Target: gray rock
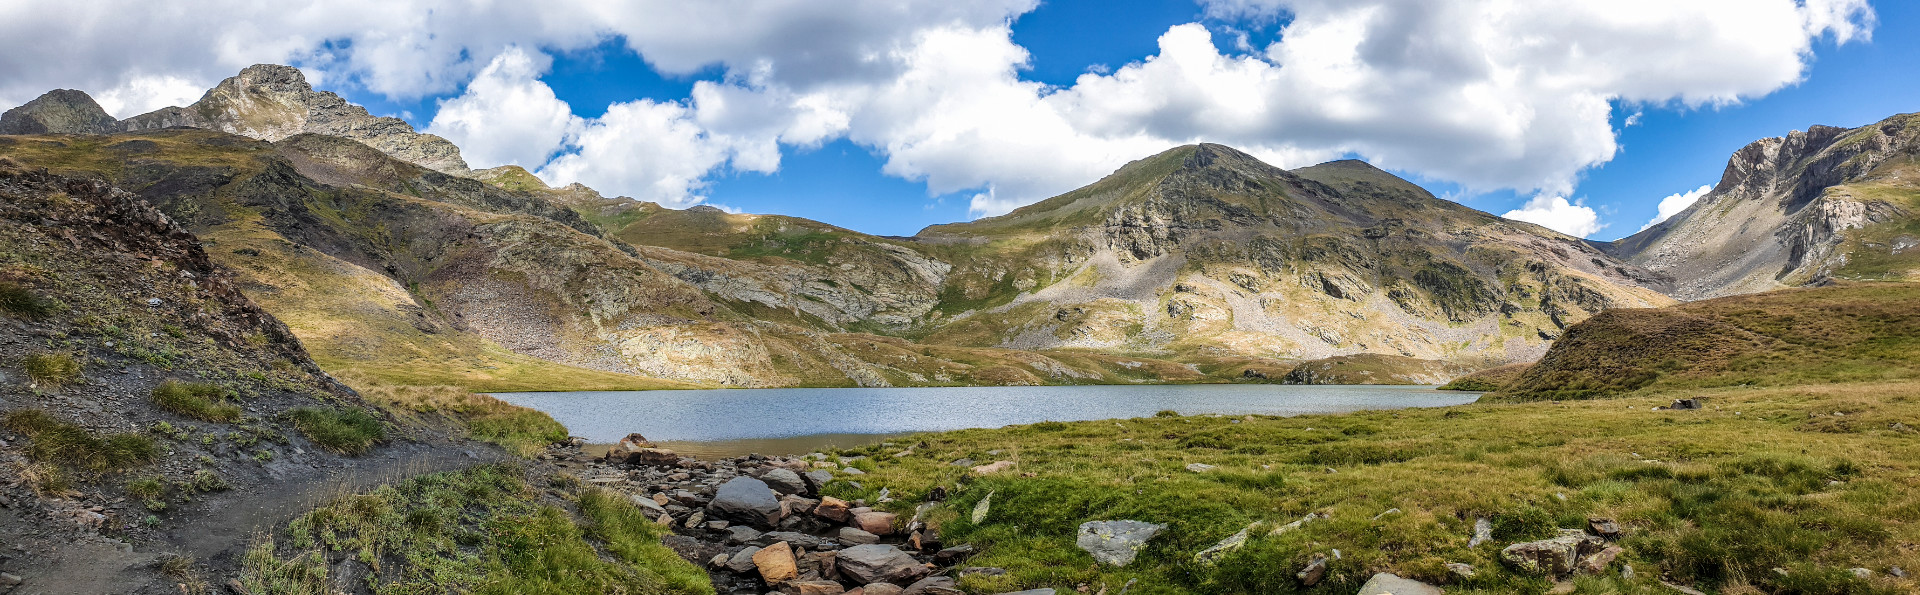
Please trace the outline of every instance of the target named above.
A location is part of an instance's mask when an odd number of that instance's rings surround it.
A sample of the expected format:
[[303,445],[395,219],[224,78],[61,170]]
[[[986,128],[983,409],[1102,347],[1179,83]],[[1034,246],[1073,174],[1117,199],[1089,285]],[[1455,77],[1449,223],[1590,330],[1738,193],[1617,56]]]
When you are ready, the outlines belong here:
[[869,532],[853,527],[842,527],[837,534],[838,539],[843,543],[862,545],[878,543],[880,541],[880,537]]
[[1130,563],[1152,538],[1165,529],[1166,525],[1133,520],[1097,521],[1084,523],[1080,526],[1076,543],[1078,547],[1092,555],[1097,562],[1117,566],[1124,566]]
[[1196,554],[1194,560],[1199,563],[1210,566],[1217,563],[1220,559],[1244,546],[1248,539],[1253,526],[1249,526]]
[[728,561],[725,565],[728,569],[738,573],[744,573],[758,569],[753,560],[753,556],[759,552],[762,548],[755,546],[749,546],[735,553]]
[[1469,543],[1470,548],[1478,546],[1492,539],[1492,526],[1489,518],[1483,517],[1476,519],[1474,527],[1474,534]]
[[808,481],[815,493],[832,481],[833,477],[832,472],[824,469],[819,469],[805,473],[802,478]]
[[1476,573],[1474,567],[1468,564],[1460,563],[1447,563],[1445,566],[1451,574],[1460,579],[1471,579]]
[[908,586],[900,595],[966,595],[963,591],[958,589],[954,579],[944,576],[932,576],[917,581]]
[[1417,581],[1402,578],[1390,573],[1378,573],[1369,579],[1355,595],[1442,595],[1443,591],[1438,587]]
[[781,506],[772,489],[762,480],[742,476],[733,478],[720,486],[707,508],[717,516],[757,526],[773,527],[781,517]]
[[1199,473],[1203,473],[1218,468],[1214,465],[1199,463],[1188,463],[1185,467],[1188,471]]
[[1042,588],[1015,592],[1003,593],[999,595],[1056,595],[1055,589],[1051,588]]
[[1607,546],[1605,541],[1598,537],[1587,535],[1581,530],[1563,530],[1561,536],[1551,539],[1512,544],[1502,550],[1500,554],[1502,561],[1523,573],[1542,576],[1561,577],[1573,572],[1581,557],[1600,551]]
[[991,502],[994,492],[990,491],[988,495],[982,498],[975,506],[972,511],[970,518],[971,522],[976,525],[983,523],[987,517],[991,506]]
[[736,525],[728,528],[729,536],[727,539],[727,543],[735,545],[754,541],[758,539],[762,536],[761,532],[751,527],[742,525]]
[[657,518],[658,516],[667,512],[661,505],[651,498],[635,495],[631,495],[630,500],[637,506],[643,510],[648,518]]
[[837,562],[840,573],[847,578],[861,585],[877,583],[909,583],[926,576],[928,569],[896,546],[881,544],[857,545],[840,551],[837,556]]
[[784,468],[775,468],[762,475],[759,479],[778,493],[785,495],[804,495],[807,491],[807,485],[797,472]]
[[837,548],[839,544],[825,538],[789,531],[778,531],[768,533],[760,537],[760,541],[772,542],[777,541],[782,541],[794,546],[810,549]]

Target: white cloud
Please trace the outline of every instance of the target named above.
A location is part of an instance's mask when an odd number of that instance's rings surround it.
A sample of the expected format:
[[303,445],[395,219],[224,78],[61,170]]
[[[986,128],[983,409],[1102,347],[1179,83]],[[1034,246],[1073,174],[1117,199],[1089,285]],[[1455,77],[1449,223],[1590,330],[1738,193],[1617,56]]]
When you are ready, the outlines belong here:
[[493,59],[468,86],[462,95],[440,102],[438,110],[426,131],[446,138],[460,147],[466,160],[478,168],[508,164],[536,167],[544,164],[583,123],[549,87],[537,79],[547,71],[551,61],[545,54],[528,52],[512,45]]
[[1657,215],[1639,229],[1643,230],[1647,229],[1662,222],[1684,210],[1693,204],[1700,198],[1710,192],[1714,188],[1711,183],[1686,192],[1673,194],[1662,199],[1657,206]]
[[1519,208],[1502,214],[1504,218],[1534,223],[1565,234],[1583,238],[1589,236],[1608,226],[1599,222],[1598,214],[1591,208],[1584,206],[1583,201],[1569,202],[1565,197],[1542,194],[1532,198]]
[[[252,62],[295,62],[328,86],[404,98],[460,91],[434,119],[433,129],[462,143],[475,164],[519,162],[546,176],[673,204],[692,204],[715,174],[777,169],[780,149],[849,138],[885,155],[887,174],[926,181],[932,191],[976,193],[975,214],[993,214],[1089,182],[1130,160],[1197,139],[1226,143],[1289,167],[1352,152],[1380,165],[1458,183],[1473,191],[1507,188],[1548,197],[1570,195],[1582,171],[1611,160],[1618,149],[1610,118],[1616,106],[1722,105],[1764,95],[1804,79],[1815,44],[1869,39],[1875,18],[1865,0],[1573,0],[1545,3],[1498,0],[1201,0],[1209,14],[1241,23],[1286,21],[1275,43],[1222,53],[1204,26],[1177,25],[1160,37],[1157,54],[1108,71],[1094,68],[1063,89],[1020,79],[1029,57],[1011,38],[1010,20],[1036,7],[1036,1],[754,0],[505,3],[450,0],[336,0],[151,2],[104,0],[76,3],[0,2],[0,106],[18,104],[56,86],[93,90],[119,116],[180,102]],[[663,73],[688,74],[719,66],[724,80],[699,83],[686,100],[619,103],[603,119],[579,120],[536,78],[546,62],[537,52],[586,48],[617,37]],[[1585,207],[1537,198],[1516,212],[1576,213]]]

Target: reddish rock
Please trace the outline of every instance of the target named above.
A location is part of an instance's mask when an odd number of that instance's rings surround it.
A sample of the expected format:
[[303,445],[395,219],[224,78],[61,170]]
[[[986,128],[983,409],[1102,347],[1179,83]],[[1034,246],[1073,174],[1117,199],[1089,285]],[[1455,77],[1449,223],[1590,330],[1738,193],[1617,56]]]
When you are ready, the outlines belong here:
[[891,513],[873,511],[854,515],[852,525],[871,534],[883,536],[894,533],[894,524],[898,516]]
[[827,520],[844,523],[851,518],[849,503],[843,500],[829,496],[824,498],[814,507],[813,514]]
[[770,545],[752,555],[752,560],[763,579],[770,584],[776,584],[798,578],[797,564],[789,544],[783,541]]

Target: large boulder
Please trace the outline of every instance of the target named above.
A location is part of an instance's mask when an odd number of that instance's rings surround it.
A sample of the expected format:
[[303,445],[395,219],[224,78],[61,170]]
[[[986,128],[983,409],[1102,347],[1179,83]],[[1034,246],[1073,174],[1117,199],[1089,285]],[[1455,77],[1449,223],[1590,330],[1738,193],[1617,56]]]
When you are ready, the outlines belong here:
[[707,509],[711,515],[739,522],[770,528],[779,523],[782,508],[773,490],[759,479],[743,476],[732,479],[720,485]]
[[1442,595],[1443,591],[1438,587],[1410,579],[1406,579],[1390,573],[1377,573],[1363,585],[1356,595]]
[[1117,566],[1125,566],[1135,558],[1139,551],[1145,548],[1148,541],[1165,529],[1166,525],[1133,520],[1097,521],[1084,523],[1080,526],[1077,541],[1078,547],[1092,555],[1097,562]]
[[1512,544],[1503,549],[1500,554],[1502,561],[1523,573],[1553,577],[1563,577],[1575,571],[1581,558],[1600,551],[1607,546],[1605,540],[1578,530],[1562,530],[1560,536],[1550,539]]
[[838,569],[842,576],[861,585],[878,583],[908,584],[927,575],[928,569],[905,552],[892,545],[878,544],[869,544],[851,547],[840,551],[837,556]]

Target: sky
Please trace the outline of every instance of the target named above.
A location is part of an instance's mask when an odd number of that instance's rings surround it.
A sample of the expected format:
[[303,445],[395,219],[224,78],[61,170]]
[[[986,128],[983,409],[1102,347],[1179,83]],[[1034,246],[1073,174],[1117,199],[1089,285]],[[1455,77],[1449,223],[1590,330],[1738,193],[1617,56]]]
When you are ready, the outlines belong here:
[[486,2],[474,0],[99,0],[86,3],[0,0],[0,108],[21,104],[54,87],[86,90],[117,118],[186,103],[246,65],[268,62],[298,65],[316,86],[456,142],[473,167],[519,164],[555,185],[580,181],[603,192],[682,208],[702,203],[737,211],[796,215],[879,235],[910,235],[925,226],[1000,214],[1095,181],[1126,162],[1194,141],[1228,144],[1287,169],[1347,157],[1367,160],[1461,204],[1601,241],[1630,235],[1712,190],[1730,154],[1749,142],[1817,124],[1859,126],[1920,107],[1920,3],[1864,0],[1264,0],[705,0]]

